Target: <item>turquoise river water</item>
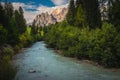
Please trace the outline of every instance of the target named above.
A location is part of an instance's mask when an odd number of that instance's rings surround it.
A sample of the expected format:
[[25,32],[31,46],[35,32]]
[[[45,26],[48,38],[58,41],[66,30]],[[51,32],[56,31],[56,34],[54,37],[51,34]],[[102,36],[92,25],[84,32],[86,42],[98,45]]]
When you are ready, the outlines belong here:
[[15,79],[16,80],[120,80],[120,72],[114,72],[110,70],[102,68],[89,64],[75,60],[68,58],[62,56],[55,53],[54,50],[47,48],[46,49],[46,44],[43,42],[36,42],[33,46],[16,55],[13,59],[13,62],[14,64],[18,69]]

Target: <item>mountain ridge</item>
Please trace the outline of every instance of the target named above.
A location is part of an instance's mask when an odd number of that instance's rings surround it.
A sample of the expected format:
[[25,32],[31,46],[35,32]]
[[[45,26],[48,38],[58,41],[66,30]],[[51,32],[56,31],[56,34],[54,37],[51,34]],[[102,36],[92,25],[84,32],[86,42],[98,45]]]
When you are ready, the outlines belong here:
[[54,9],[51,13],[45,12],[46,13],[41,13],[35,17],[34,21],[33,22],[34,25],[39,27],[42,26],[42,27],[47,26],[53,24],[55,24],[57,22],[62,22],[65,18],[68,11],[68,8],[62,7],[64,8],[58,8]]

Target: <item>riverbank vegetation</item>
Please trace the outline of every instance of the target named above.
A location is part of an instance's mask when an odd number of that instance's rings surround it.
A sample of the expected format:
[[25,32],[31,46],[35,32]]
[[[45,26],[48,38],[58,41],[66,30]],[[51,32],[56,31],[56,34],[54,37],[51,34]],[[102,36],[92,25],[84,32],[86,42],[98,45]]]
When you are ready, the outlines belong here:
[[34,39],[33,33],[31,31],[31,27],[27,27],[26,22],[24,18],[23,13],[24,13],[22,8],[20,6],[18,10],[14,10],[12,4],[7,2],[3,4],[1,2],[0,5],[0,80],[13,80],[14,77],[16,73],[16,69],[11,65],[10,61],[15,54],[19,52],[23,47],[27,47],[31,45],[32,43],[36,41],[36,39]]
[[71,57],[75,57],[79,59],[87,59],[92,60],[99,63],[101,65],[103,65],[107,67],[115,67],[119,68],[120,64],[119,65],[120,61],[119,59],[120,57],[119,51],[120,47],[120,36],[115,28],[112,24],[104,23],[101,29],[97,28],[92,30],[89,29],[89,27],[81,28],[76,27],[68,25],[68,24],[67,23],[59,23],[61,24],[57,24],[51,27],[50,31],[45,35],[45,40],[49,47],[50,47],[54,48],[58,50],[62,50],[63,51],[63,55]]
[[[85,59],[94,61],[103,66],[111,68],[112,67],[116,68],[120,68],[120,29],[119,31],[120,25],[120,18],[119,20],[120,14],[120,2],[119,0],[115,0],[107,1],[111,4],[109,5],[108,6],[107,14],[107,18],[105,18],[99,8],[100,7],[99,4],[98,0],[77,0],[75,4],[74,0],[70,0],[69,8],[68,13],[66,17],[66,20],[60,23],[57,23],[54,25],[49,26],[45,35],[45,40],[49,47],[50,47],[54,48],[58,50],[62,50],[64,55],[67,56],[71,57],[75,57],[81,60],[81,59]],[[103,18],[102,20],[100,19]]]
[[[99,0],[102,2],[98,2],[98,0],[75,0],[77,1],[75,3],[74,0],[70,0],[69,8],[68,13],[65,20],[64,21],[60,23],[56,23],[55,25],[51,25],[46,27],[40,27],[32,25],[33,26],[27,27],[23,14],[24,13],[21,7],[17,10],[14,10],[12,4],[10,3],[5,3],[4,5],[0,3],[0,80],[11,80],[14,78],[16,71],[10,63],[11,57],[24,47],[27,47],[37,40],[45,40],[49,47],[51,47],[57,50],[61,50],[63,55],[80,59],[80,60],[85,59],[94,61],[103,66],[108,67],[120,68],[120,17],[120,1],[118,0]],[[100,4],[104,3],[104,1],[108,1],[109,4],[108,7],[107,13],[104,14],[104,12],[100,12]],[[107,17],[105,17],[106,15],[107,14]]]

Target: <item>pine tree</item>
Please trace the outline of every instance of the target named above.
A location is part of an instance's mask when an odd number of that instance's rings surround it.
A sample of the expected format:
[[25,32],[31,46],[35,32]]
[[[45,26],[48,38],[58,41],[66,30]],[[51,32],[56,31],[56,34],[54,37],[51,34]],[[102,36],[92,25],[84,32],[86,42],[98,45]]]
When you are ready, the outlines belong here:
[[71,25],[74,25],[74,21],[75,13],[75,9],[74,0],[70,0],[68,13],[66,17],[67,22]]
[[82,7],[83,6],[79,6],[77,9],[75,19],[75,26],[80,27],[84,27],[86,24],[86,17],[85,12]]
[[9,18],[13,17],[14,12],[13,7],[14,6],[10,3],[6,2],[5,5],[5,10],[6,14],[8,17]]
[[0,26],[0,45],[4,44],[5,42],[6,44],[7,34],[7,30],[5,29],[4,28],[1,24]]
[[26,22],[23,15],[23,10],[20,6],[19,8],[19,11],[15,10],[15,17],[16,21],[19,34],[21,34],[25,32],[26,30],[26,26],[27,28],[26,23]]
[[9,22],[9,27],[10,27],[8,31],[8,38],[7,43],[11,44],[12,45],[16,45],[19,41],[19,36],[17,27],[15,18],[13,17],[12,17]]
[[77,7],[82,6],[83,8],[83,1],[81,0],[76,0],[76,8],[79,8]]
[[0,24],[3,24],[4,16],[4,10],[2,4],[0,2]]
[[97,27],[101,27],[101,14],[100,13],[98,0],[83,0],[84,8],[86,14],[87,20],[87,22],[90,28],[94,28],[93,29]]
[[35,20],[34,20],[32,25],[31,28],[31,34],[33,35],[37,34],[37,26],[35,26]]
[[23,15],[23,11],[22,7],[19,7],[20,20],[21,23],[20,28],[20,32],[21,34],[25,32],[26,30],[26,26],[27,28],[26,24],[26,20],[25,20]]
[[[4,40],[5,42],[5,43],[9,44],[14,46],[15,45],[19,42],[20,39],[19,38],[20,35],[24,33],[25,33],[26,29],[26,22],[24,18],[23,11],[23,10],[20,6],[19,10],[15,10],[14,12],[13,5],[10,3],[6,2],[3,6],[0,2],[0,26],[2,26],[1,31],[3,28],[3,32],[2,30],[1,34],[5,33],[9,34],[7,35],[5,34],[4,36],[0,35],[1,38],[3,38],[3,40],[1,41],[0,42],[4,42],[2,41]],[[7,40],[5,41],[4,39],[5,39]]]
[[3,17],[4,17],[3,21],[3,25],[8,31],[10,28],[9,23],[11,18],[13,17],[14,12],[13,7],[11,3],[6,2],[4,6],[4,13]]
[[84,27],[86,22],[86,17],[85,12],[83,8],[84,6],[83,5],[83,1],[81,0],[76,0],[76,5],[75,18],[75,26],[80,27]]
[[110,13],[109,17],[110,21],[116,28],[120,33],[120,0],[116,0],[115,2],[114,0],[112,7],[111,7],[110,11],[109,15]]
[[13,45],[17,44],[19,40],[18,32],[16,22],[14,15],[14,11],[13,7],[11,3],[5,3],[4,8],[4,14],[3,19],[4,17],[2,24],[7,31],[8,33],[7,38],[7,42],[6,43]]

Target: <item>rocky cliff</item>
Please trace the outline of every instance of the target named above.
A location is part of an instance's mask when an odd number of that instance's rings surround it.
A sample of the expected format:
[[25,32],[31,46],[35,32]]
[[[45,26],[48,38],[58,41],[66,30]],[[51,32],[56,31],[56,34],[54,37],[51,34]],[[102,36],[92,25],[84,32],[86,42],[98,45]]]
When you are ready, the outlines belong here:
[[64,20],[68,10],[67,8],[58,8],[54,9],[51,13],[45,12],[47,13],[42,13],[36,16],[36,17],[33,22],[34,25],[35,23],[35,26],[47,26],[51,24],[55,24],[56,22],[60,22]]

